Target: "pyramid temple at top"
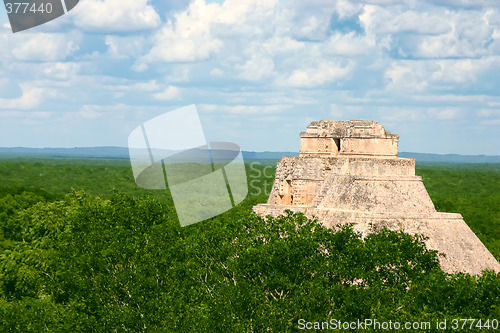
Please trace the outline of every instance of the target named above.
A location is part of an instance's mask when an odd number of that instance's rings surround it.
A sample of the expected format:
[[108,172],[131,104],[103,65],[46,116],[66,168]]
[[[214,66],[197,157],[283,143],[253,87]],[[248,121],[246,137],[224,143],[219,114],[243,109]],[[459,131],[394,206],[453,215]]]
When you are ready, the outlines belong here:
[[301,212],[311,218],[316,218],[325,226],[332,227],[346,223],[354,223],[353,229],[364,234],[375,232],[383,227],[412,234],[421,234],[429,238],[425,242],[427,247],[444,254],[439,260],[443,270],[450,273],[461,272],[473,274],[480,274],[482,270],[489,269],[500,273],[500,264],[487,249],[467,225],[460,214],[437,212],[423,184],[421,177],[415,175],[415,159],[397,157],[399,136],[386,131],[381,124],[371,121],[337,121],[323,120],[313,122],[308,126],[307,131],[300,134],[301,141],[300,154],[296,157],[283,157],[277,165],[276,176],[267,204],[256,205],[253,211],[262,216],[282,214],[286,209],[296,212]]

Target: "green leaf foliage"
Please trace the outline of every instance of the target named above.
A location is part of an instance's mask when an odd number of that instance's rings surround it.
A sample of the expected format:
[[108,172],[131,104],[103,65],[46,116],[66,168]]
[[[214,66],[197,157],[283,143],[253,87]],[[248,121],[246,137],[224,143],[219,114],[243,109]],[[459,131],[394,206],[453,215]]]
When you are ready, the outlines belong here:
[[324,228],[318,222],[290,212],[280,217],[263,219],[250,212],[250,208],[262,198],[250,197],[240,206],[215,218],[183,228],[179,225],[173,207],[148,197],[136,198],[116,192],[106,198],[91,195],[84,191],[74,191],[59,200],[51,200],[24,191],[16,204],[6,195],[0,202],[4,237],[11,243],[0,252],[0,332],[281,332],[298,331],[298,319],[322,322],[334,319],[345,321],[369,318],[406,321],[464,318],[500,318],[500,275],[487,271],[480,278],[462,274],[448,275],[440,271],[436,253],[425,248],[421,238],[384,229],[363,239],[348,224],[336,230]]

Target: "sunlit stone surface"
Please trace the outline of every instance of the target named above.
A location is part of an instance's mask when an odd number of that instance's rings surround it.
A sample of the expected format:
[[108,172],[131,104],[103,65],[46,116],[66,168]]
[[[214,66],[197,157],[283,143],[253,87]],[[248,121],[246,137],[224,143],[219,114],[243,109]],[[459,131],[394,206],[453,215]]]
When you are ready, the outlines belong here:
[[461,272],[479,275],[484,268],[500,271],[499,263],[466,224],[460,214],[437,212],[423,184],[421,177],[415,175],[415,159],[397,157],[399,136],[388,132],[378,123],[371,121],[330,121],[324,120],[310,123],[306,132],[301,132],[301,148],[299,157],[285,157],[277,164],[276,177],[267,204],[256,205],[253,210],[261,216],[282,214],[285,209],[302,213],[311,218],[316,218],[327,227],[333,227],[346,223],[355,223],[354,229],[365,235],[384,227],[394,230],[400,230],[412,234],[422,234],[429,238],[425,241],[428,248],[444,253],[445,257],[440,256],[440,263],[443,270],[450,273]]

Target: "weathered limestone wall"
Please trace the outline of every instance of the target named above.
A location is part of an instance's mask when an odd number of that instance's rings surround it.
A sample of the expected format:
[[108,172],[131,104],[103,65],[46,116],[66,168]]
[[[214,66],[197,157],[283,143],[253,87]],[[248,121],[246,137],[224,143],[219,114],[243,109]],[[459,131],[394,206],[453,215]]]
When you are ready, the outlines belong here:
[[362,156],[393,157],[397,156],[399,136],[389,133],[383,128],[381,124],[369,121],[350,121],[346,122],[338,121],[322,121],[318,122],[313,122],[308,126],[307,131],[300,134],[301,140],[300,156],[305,156],[336,156],[340,155],[353,156]]
[[351,137],[347,138],[341,139],[341,149],[340,153],[344,155],[355,156],[391,156],[396,157],[398,152],[398,140],[393,138],[360,138]]
[[270,215],[275,216],[283,215],[286,209],[296,212],[300,212],[310,218],[316,218],[326,227],[334,229],[346,223],[354,223],[353,229],[365,236],[384,227],[394,231],[402,231],[413,235],[418,234],[428,237],[424,242],[429,249],[437,251],[445,256],[439,256],[440,267],[446,272],[451,273],[463,272],[478,276],[483,270],[488,269],[500,272],[500,264],[492,255],[467,225],[460,214],[450,213],[436,213],[415,215],[402,213],[398,214],[385,214],[367,213],[349,210],[323,209],[308,207],[265,205],[256,205],[253,211],[262,216]]
[[337,157],[331,157],[325,158],[313,156],[285,157],[277,164],[276,179],[281,178],[322,179],[322,180],[331,175],[335,175],[384,176],[414,176],[415,160],[408,158],[389,158],[385,159]]
[[[352,190],[347,195],[351,195],[355,192],[362,193],[369,191],[373,188],[373,184],[361,186],[362,176],[380,177],[365,181],[376,182],[381,189],[381,193],[387,193],[386,189],[403,188],[405,185],[396,185],[390,181],[395,181],[408,183],[406,187],[418,189],[418,182],[420,178],[414,176],[414,159],[382,159],[352,158],[338,158],[332,157],[328,158],[312,157],[284,157],[277,167],[276,178],[268,202],[269,204],[286,205],[308,205],[313,204],[317,206],[321,204],[320,198],[324,198],[329,190],[337,189]],[[354,176],[351,180],[358,182],[347,185],[339,182],[347,175]],[[415,200],[410,198],[411,194],[407,193],[404,200],[409,201]],[[378,198],[379,203],[383,203],[383,198]],[[322,205],[331,204],[330,200]],[[425,202],[430,202],[428,195]],[[402,203],[403,199],[394,202]],[[329,196],[334,196],[333,191]],[[382,184],[383,180],[387,182]]]
[[397,158],[398,136],[387,132],[380,124],[369,121],[320,121],[311,123],[306,132],[301,133],[301,149],[299,157],[285,157],[277,164],[276,177],[267,204],[256,205],[253,211],[262,216],[279,216],[287,209],[302,213],[311,218],[316,218],[324,225],[331,228],[347,223],[354,223],[354,229],[366,235],[383,227],[412,234],[422,234],[428,238],[425,242],[429,248],[445,254],[440,260],[441,267],[448,273],[461,272],[479,275],[483,269],[491,269],[500,273],[500,264],[491,254],[470,229],[459,214],[437,212],[423,184],[421,177],[415,176],[415,159]]
[[386,159],[378,158],[380,159],[366,158],[349,158],[347,162],[349,166],[348,171],[348,175],[371,176],[392,176],[390,177],[399,176],[415,176],[415,159],[411,158],[390,158]]
[[340,209],[346,209],[366,212],[389,213],[409,213],[407,212],[428,214],[435,212],[434,206],[422,182],[420,177],[405,177],[397,178],[379,177],[336,176],[334,182],[330,184],[328,190],[321,201],[317,206],[319,208],[326,208],[330,207]]
[[340,140],[335,140],[332,138],[302,137],[301,142],[300,154],[303,155],[311,154],[315,155],[336,156],[339,154],[339,149],[338,145],[340,145]]

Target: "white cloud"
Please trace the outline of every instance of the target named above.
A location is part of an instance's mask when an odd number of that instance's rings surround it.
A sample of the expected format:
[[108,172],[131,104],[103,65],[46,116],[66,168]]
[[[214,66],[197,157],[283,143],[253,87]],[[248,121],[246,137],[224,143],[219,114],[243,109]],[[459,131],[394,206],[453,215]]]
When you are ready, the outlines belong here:
[[161,21],[153,6],[150,5],[148,0],[82,0],[76,8],[70,12],[74,18],[76,26],[86,30],[98,32],[127,32],[154,29],[159,26]]
[[333,9],[322,11],[317,11],[309,14],[297,12],[297,18],[295,18],[294,23],[292,27],[292,33],[294,37],[299,39],[318,40],[323,40],[328,34],[331,16]]
[[453,120],[458,118],[462,116],[464,112],[462,109],[455,107],[449,107],[445,108],[430,108],[428,111],[429,116],[430,116],[439,120]]
[[429,2],[433,4],[456,7],[472,8],[483,7],[498,7],[500,4],[497,0],[426,0]]
[[170,73],[165,76],[166,83],[167,82],[190,82],[191,78],[191,69],[189,66],[185,65],[177,65],[172,68],[171,69]]
[[224,71],[219,68],[214,68],[214,69],[210,71],[210,76],[217,77],[223,77],[224,75]]
[[81,69],[81,64],[74,62],[52,62],[40,65],[41,71],[48,77],[52,79],[63,80],[68,80],[74,78],[79,73]]
[[497,127],[500,126],[500,119],[492,119],[490,120],[484,120],[480,121],[480,125],[487,126],[493,126]]
[[205,31],[192,32],[186,32],[188,36],[183,36],[183,34],[171,27],[165,27],[155,38],[155,45],[147,55],[143,57],[142,63],[159,62],[193,62],[207,59],[214,53],[218,52],[223,45],[222,41],[211,37],[209,33]]
[[453,87],[459,85],[463,88],[472,87],[477,87],[477,83],[480,83],[480,78],[489,71],[500,69],[500,57],[495,56],[472,59],[447,59],[425,60],[404,60],[392,61],[390,67],[385,70],[385,77],[390,80],[386,87],[387,91],[410,92],[416,92],[427,91],[435,89],[440,89],[444,87]]
[[87,105],[83,105],[78,112],[67,112],[63,115],[72,121],[81,119],[88,120],[94,120],[103,118],[112,115],[112,119],[117,120],[123,119],[124,114],[129,113],[134,109],[131,106],[122,104],[106,105],[89,104]]
[[203,104],[199,105],[200,111],[209,112],[213,112],[229,114],[234,115],[263,115],[278,114],[293,107],[289,105],[223,105],[207,104]]
[[[261,48],[267,52],[272,55],[283,55],[290,56],[290,54],[304,50],[306,47],[307,43],[301,42],[294,39],[288,36],[275,35],[270,37],[266,40],[261,43],[258,43]],[[255,45],[252,47],[255,49]]]
[[[67,130],[66,136],[76,142],[79,120],[92,132],[95,126],[120,128],[119,133],[97,134],[92,143],[112,136],[116,139],[142,122],[165,111],[164,106],[175,107],[182,103],[196,103],[220,129],[216,133],[222,140],[229,132],[228,123],[241,124],[241,128],[230,128],[243,136],[256,149],[296,149],[261,136],[250,140],[249,127],[265,133],[273,133],[265,121],[281,121],[293,138],[309,121],[321,119],[373,119],[394,127],[397,134],[403,128],[416,133],[429,132],[429,127],[456,124],[457,130],[499,118],[500,98],[496,96],[500,66],[500,6],[480,0],[464,9],[466,1],[398,0],[268,0],[176,0],[175,10],[167,12],[171,4],[161,0],[82,0],[79,6],[61,21],[18,34],[0,28],[0,43],[4,52],[0,55],[1,99],[3,133],[21,123],[31,111],[50,110],[57,118],[46,118]],[[408,142],[431,142],[421,136],[405,137]],[[81,138],[83,146],[89,140],[86,132]],[[20,91],[16,82],[28,82]],[[161,22],[155,8],[165,21]]]
[[[306,43],[297,41],[289,37],[274,35],[266,39],[251,42],[244,46],[243,55],[239,57],[230,57],[222,66],[228,67],[230,73],[233,73],[233,68],[236,72],[238,78],[253,81],[257,81],[276,77],[276,63],[292,60],[297,53],[305,51]],[[221,68],[212,70],[211,75],[215,77],[227,76]],[[228,66],[229,63],[234,63],[234,66]]]
[[140,82],[132,85],[130,90],[133,91],[139,91],[150,92],[157,91],[161,88],[160,87],[156,80],[152,80],[150,81]]
[[392,19],[386,22],[380,21],[381,27],[380,25],[381,32],[397,33],[406,32],[427,35],[439,35],[448,33],[452,30],[452,26],[443,19],[439,12],[431,14],[427,12],[419,12],[408,10],[396,16]]
[[239,77],[248,80],[255,81],[260,80],[264,78],[272,76],[274,71],[274,63],[273,59],[269,57],[263,56],[254,55],[251,59],[247,60],[243,65],[236,65],[235,69],[239,71],[240,73]]
[[180,98],[181,92],[179,88],[174,86],[168,86],[163,92],[157,93],[153,95],[155,99],[160,100],[172,100]]
[[495,117],[499,117],[500,119],[500,109],[493,109],[483,108],[477,111],[477,116],[483,118]]
[[412,107],[403,106],[399,107],[378,107],[378,113],[381,118],[381,120],[385,122],[398,123],[404,122],[405,123],[418,122],[426,119],[425,110],[417,107]]
[[129,36],[123,37],[107,35],[105,39],[105,43],[108,48],[108,53],[111,58],[116,59],[123,59],[136,58],[141,55],[144,51],[146,46],[146,38],[142,36]]
[[52,117],[52,113],[50,112],[36,111],[27,112],[23,111],[0,111],[0,118],[9,119],[16,118],[20,118],[26,120],[38,120],[49,119]]
[[[213,14],[211,22],[219,35],[228,37],[233,36],[248,36],[251,34],[254,36],[261,36],[274,28],[276,24],[279,24],[281,18],[277,10],[278,0],[226,0],[221,6],[213,6]],[[202,1],[195,0],[195,3]]]
[[408,92],[423,91],[428,87],[428,83],[425,78],[425,74],[419,66],[412,63],[394,63],[393,66],[386,71],[385,76],[386,78],[391,79],[387,86],[387,91],[399,91]]
[[4,98],[0,98],[0,109],[28,110],[32,109],[36,107],[41,103],[44,98],[44,94],[46,91],[42,88],[37,87],[26,84],[21,84],[22,96],[18,98],[12,99]]
[[220,9],[220,5],[216,4],[207,4],[202,0],[195,0],[186,11],[175,16],[175,21],[168,21],[153,38],[154,46],[138,63],[146,65],[151,62],[191,62],[207,59],[212,54],[218,51],[223,45],[222,41],[212,36],[210,32],[210,24],[214,19]]
[[438,82],[467,83],[471,83],[475,82],[479,73],[483,69],[483,64],[477,61],[470,59],[465,59],[461,60],[443,60],[436,62],[440,68],[436,71],[429,75],[431,79]]
[[402,7],[397,6],[385,7],[370,5],[365,5],[362,12],[359,16],[360,21],[368,32],[372,34],[378,35],[400,33],[408,33],[430,35],[437,35],[449,32],[452,28],[443,18],[444,10],[437,10],[433,13],[410,10],[403,11]]
[[[353,105],[349,105],[331,104],[330,107],[330,115],[332,119],[337,120],[348,120],[357,118],[359,114],[363,111],[363,107],[358,105],[354,106]],[[312,119],[311,121],[315,120],[316,119]]]
[[62,61],[72,55],[75,51],[79,49],[78,43],[79,37],[77,34],[49,33],[36,33],[24,32],[21,34],[0,34],[0,42],[3,46],[3,52],[0,57],[7,58],[11,58],[22,61]]
[[345,65],[339,62],[327,61],[326,60],[321,62],[315,67],[310,67],[294,70],[285,80],[283,84],[295,87],[314,87],[333,82],[346,77],[351,73],[355,66],[353,62],[349,60]]
[[500,35],[500,16],[497,9],[485,7],[466,11],[432,6],[420,7],[410,9],[400,6],[393,6],[383,7],[371,5],[365,5],[362,13],[359,17],[369,36],[373,36],[380,42],[385,39],[390,38],[388,49],[402,57],[425,58],[476,57],[486,55],[491,55],[494,50],[500,51],[500,43],[497,39]]
[[338,0],[335,4],[335,9],[340,19],[343,19],[355,16],[360,14],[358,13],[362,10],[363,6],[362,4],[353,2],[354,1],[346,0]]
[[79,114],[83,119],[90,120],[101,118],[104,114],[103,112],[99,112],[98,109],[101,107],[97,106],[92,106],[87,105],[83,106],[79,113]]
[[471,10],[466,13],[462,12],[449,12],[445,19],[449,21],[449,24],[453,27],[448,33],[444,33],[436,36],[426,36],[415,40],[415,47],[411,52],[415,57],[432,58],[459,57],[474,57],[491,54],[491,52],[488,46],[493,40],[493,35],[498,27],[491,25],[485,18],[485,13],[479,10],[473,11]]
[[132,81],[127,81],[123,83],[118,84],[118,83],[107,86],[110,90],[114,91],[127,93],[142,92],[157,92],[162,89],[161,85],[155,80],[150,80],[148,81],[140,81],[136,82]]
[[375,51],[376,43],[375,39],[367,36],[357,36],[354,32],[350,32],[346,34],[337,33],[333,34],[325,44],[325,54],[338,56],[353,57],[372,54],[371,53]]
[[8,78],[2,77],[1,72],[0,75],[0,96],[4,94],[9,88],[11,84],[10,80]]
[[274,24],[269,24],[274,19],[276,1],[252,0],[227,0],[222,5],[215,3],[207,3],[203,0],[194,0],[186,10],[176,15],[174,19],[167,22],[152,39],[153,46],[147,54],[140,58],[136,65],[137,70],[145,70],[151,62],[190,62],[203,61],[219,54],[225,46],[225,41],[230,42],[232,38],[242,38],[241,42],[247,42],[265,34]]

